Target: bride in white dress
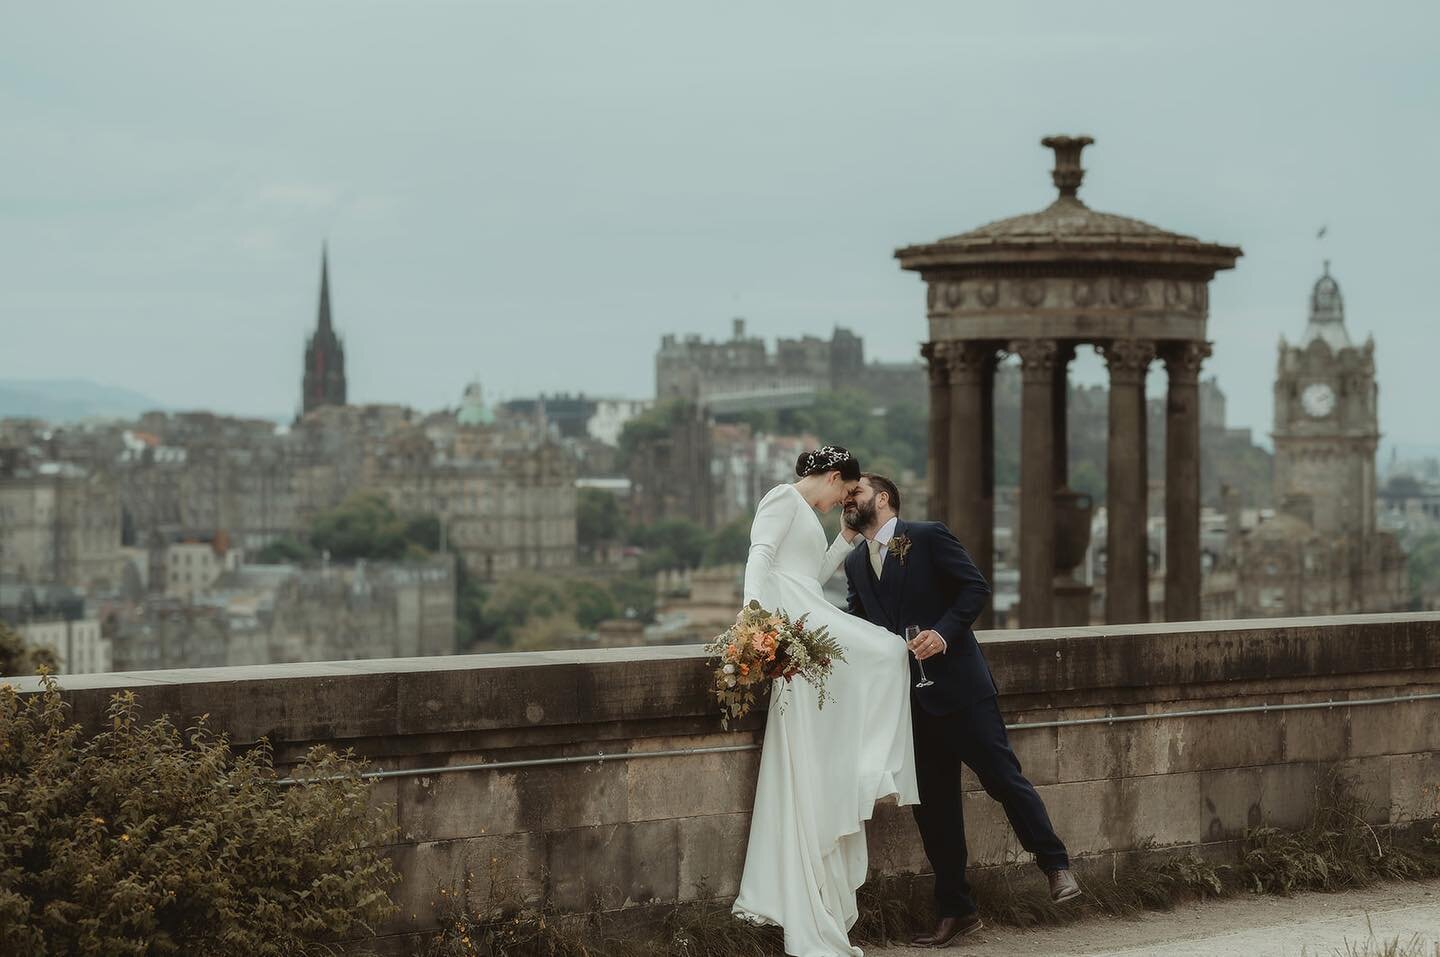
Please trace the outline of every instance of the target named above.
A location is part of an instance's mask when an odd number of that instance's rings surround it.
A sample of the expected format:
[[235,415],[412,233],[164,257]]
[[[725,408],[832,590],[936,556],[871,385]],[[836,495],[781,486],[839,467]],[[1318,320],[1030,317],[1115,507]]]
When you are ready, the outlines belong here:
[[905,642],[889,632],[842,611],[825,599],[821,587],[839,567],[852,545],[841,534],[829,548],[815,509],[826,511],[842,503],[861,478],[858,463],[846,450],[829,446],[800,456],[797,482],[774,487],[760,502],[754,520],[744,583],[744,601],[758,600],[767,610],[783,609],[793,617],[808,614],[810,627],[825,626],[845,649],[846,661],[836,661],[826,687],[832,700],[820,711],[814,687],[802,679],[773,684],[743,875],[733,913],[746,920],[783,926],[785,951],[793,957],[862,957],[862,951],[850,944],[847,932],[858,916],[856,892],[866,877],[868,858],[864,825],[878,800],[893,796],[902,805],[918,803],[912,746],[910,676]]

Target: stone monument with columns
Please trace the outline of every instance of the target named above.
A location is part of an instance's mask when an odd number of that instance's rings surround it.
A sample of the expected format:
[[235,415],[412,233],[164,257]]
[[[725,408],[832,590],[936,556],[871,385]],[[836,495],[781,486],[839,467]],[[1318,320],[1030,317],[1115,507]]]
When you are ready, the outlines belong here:
[[1110,375],[1109,397],[1105,619],[1112,624],[1148,621],[1148,580],[1145,376],[1157,357],[1169,372],[1166,424],[1166,620],[1200,618],[1199,368],[1210,349],[1206,334],[1209,280],[1242,256],[1240,248],[1207,243],[1132,219],[1091,210],[1079,197],[1082,151],[1091,137],[1051,136],[1041,142],[1055,152],[1053,179],[1060,196],[1045,209],[895,252],[902,268],[918,272],[927,285],[928,340],[921,351],[929,363],[931,408],[929,473],[932,517],[948,522],[987,576],[993,573],[994,461],[993,387],[996,363],[1007,354],[1020,357],[1023,384],[1019,517],[1020,623],[1023,628],[1088,623],[1088,590],[1070,575],[1088,545],[1088,501],[1068,488],[1066,417],[1068,367],[1078,345],[1093,345],[1105,359]]

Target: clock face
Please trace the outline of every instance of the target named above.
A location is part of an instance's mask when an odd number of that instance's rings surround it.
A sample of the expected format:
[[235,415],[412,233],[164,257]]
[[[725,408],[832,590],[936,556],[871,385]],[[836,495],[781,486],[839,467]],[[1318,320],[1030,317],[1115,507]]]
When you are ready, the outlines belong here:
[[1301,396],[1302,406],[1307,414],[1315,418],[1322,418],[1327,416],[1333,411],[1335,404],[1335,394],[1329,385],[1322,383],[1313,383],[1305,388]]

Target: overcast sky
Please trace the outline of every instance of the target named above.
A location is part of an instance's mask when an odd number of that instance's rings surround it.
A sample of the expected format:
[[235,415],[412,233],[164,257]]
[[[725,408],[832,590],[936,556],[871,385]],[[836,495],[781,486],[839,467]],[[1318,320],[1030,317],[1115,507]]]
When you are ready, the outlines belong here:
[[[893,249],[1048,205],[1050,156],[1037,142],[1046,133],[1092,134],[1082,198],[1094,207],[1245,249],[1244,259],[1212,284],[1213,371],[1230,397],[1230,421],[1268,433],[1277,338],[1302,333],[1310,289],[1326,257],[1343,288],[1351,337],[1377,339],[1383,429],[1393,441],[1440,444],[1434,409],[1440,158],[1440,4],[955,2],[468,2],[28,3],[0,0],[0,378],[80,377],[136,389],[172,406],[287,415],[299,400],[302,340],[314,324],[320,245],[329,237],[336,322],[346,344],[351,400],[451,405],[472,377],[502,397],[565,390],[641,397],[653,394],[653,353],[664,332],[726,336],[736,314],[765,337],[855,329],[874,358],[911,359],[925,335],[921,281],[896,267]],[[1096,379],[1100,363],[1088,358],[1076,375]]]

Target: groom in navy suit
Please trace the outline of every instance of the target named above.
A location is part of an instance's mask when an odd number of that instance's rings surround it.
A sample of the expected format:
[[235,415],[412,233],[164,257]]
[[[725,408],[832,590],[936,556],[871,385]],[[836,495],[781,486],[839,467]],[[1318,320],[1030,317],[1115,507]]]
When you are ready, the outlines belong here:
[[1053,901],[1060,902],[1079,896],[1082,891],[1070,872],[1067,850],[1054,831],[1043,802],[1023,772],[1009,744],[993,678],[971,628],[990,595],[990,587],[962,545],[942,523],[901,521],[899,489],[888,478],[867,472],[845,506],[845,525],[863,537],[845,561],[849,612],[902,636],[910,624],[922,629],[910,643],[912,685],[927,677],[933,684],[912,690],[912,715],[919,803],[913,810],[935,878],[937,928],[911,942],[918,946],[942,947],[982,927],[965,875],[967,857],[961,796],[960,764],[968,765],[989,795],[1001,803],[1018,838],[1047,876]]

